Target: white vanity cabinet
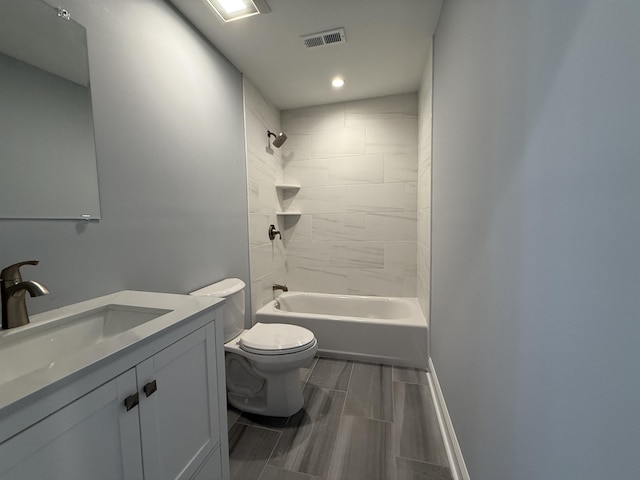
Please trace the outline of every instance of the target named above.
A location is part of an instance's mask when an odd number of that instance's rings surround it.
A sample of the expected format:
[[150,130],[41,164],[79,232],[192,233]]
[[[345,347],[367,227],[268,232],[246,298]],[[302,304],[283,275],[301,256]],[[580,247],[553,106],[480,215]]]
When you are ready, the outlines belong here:
[[215,333],[211,323],[160,352],[137,366],[138,392],[140,399],[139,410],[144,478],[154,480],[187,480],[193,477],[197,470],[220,444],[220,428],[215,351]]
[[[228,480],[228,447],[220,432],[226,432],[226,413],[224,400],[224,379],[222,343],[216,347],[216,329],[221,334],[220,324],[210,322],[191,330],[183,328],[168,335],[170,343],[159,339],[144,347],[145,355],[121,373],[49,414],[0,444],[0,480],[117,480]],[[81,391],[87,379],[80,379],[65,387],[65,391]],[[99,371],[113,371],[108,368]]]

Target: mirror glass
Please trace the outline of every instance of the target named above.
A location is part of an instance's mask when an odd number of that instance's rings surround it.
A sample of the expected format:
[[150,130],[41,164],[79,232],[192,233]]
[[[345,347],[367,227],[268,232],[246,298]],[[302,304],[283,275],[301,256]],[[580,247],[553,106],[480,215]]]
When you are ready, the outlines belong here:
[[39,0],[0,0],[0,218],[85,219],[99,218],[100,214],[86,35],[84,27],[73,20],[66,10],[53,7]]

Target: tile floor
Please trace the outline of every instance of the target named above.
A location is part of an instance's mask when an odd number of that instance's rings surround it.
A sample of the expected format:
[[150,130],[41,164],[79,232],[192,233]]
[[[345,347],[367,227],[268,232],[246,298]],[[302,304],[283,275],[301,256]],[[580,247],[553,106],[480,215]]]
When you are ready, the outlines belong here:
[[451,480],[451,475],[425,372],[413,369],[327,358],[315,358],[308,368],[302,370],[305,387],[305,407],[290,418],[271,418],[248,414],[242,414],[232,408],[228,411],[231,478],[235,480]]

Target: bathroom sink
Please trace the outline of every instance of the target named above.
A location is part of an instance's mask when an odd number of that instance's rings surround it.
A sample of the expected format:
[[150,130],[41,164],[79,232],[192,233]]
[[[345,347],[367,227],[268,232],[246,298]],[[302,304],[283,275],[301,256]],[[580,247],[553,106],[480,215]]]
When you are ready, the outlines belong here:
[[3,332],[0,338],[0,385],[39,369],[52,368],[60,360],[74,354],[83,349],[91,348],[104,341],[135,328],[172,311],[168,309],[152,308],[114,304],[107,304],[47,321],[33,322],[25,326]]

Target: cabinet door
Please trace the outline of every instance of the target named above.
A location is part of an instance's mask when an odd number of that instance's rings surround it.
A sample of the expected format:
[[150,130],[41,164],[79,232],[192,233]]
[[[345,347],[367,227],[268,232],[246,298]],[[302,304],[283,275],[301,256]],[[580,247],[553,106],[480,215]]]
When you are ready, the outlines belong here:
[[131,369],[118,377],[87,394],[8,440],[0,445],[0,480],[32,480],[36,479],[59,480],[80,479],[103,480],[123,479],[128,480],[142,480],[142,465],[138,409],[125,410],[124,401],[126,397],[136,392],[136,379],[135,370]]
[[219,443],[219,425],[214,323],[210,323],[160,352],[136,367],[140,397],[140,420],[145,478],[156,480],[185,480],[191,478]]

